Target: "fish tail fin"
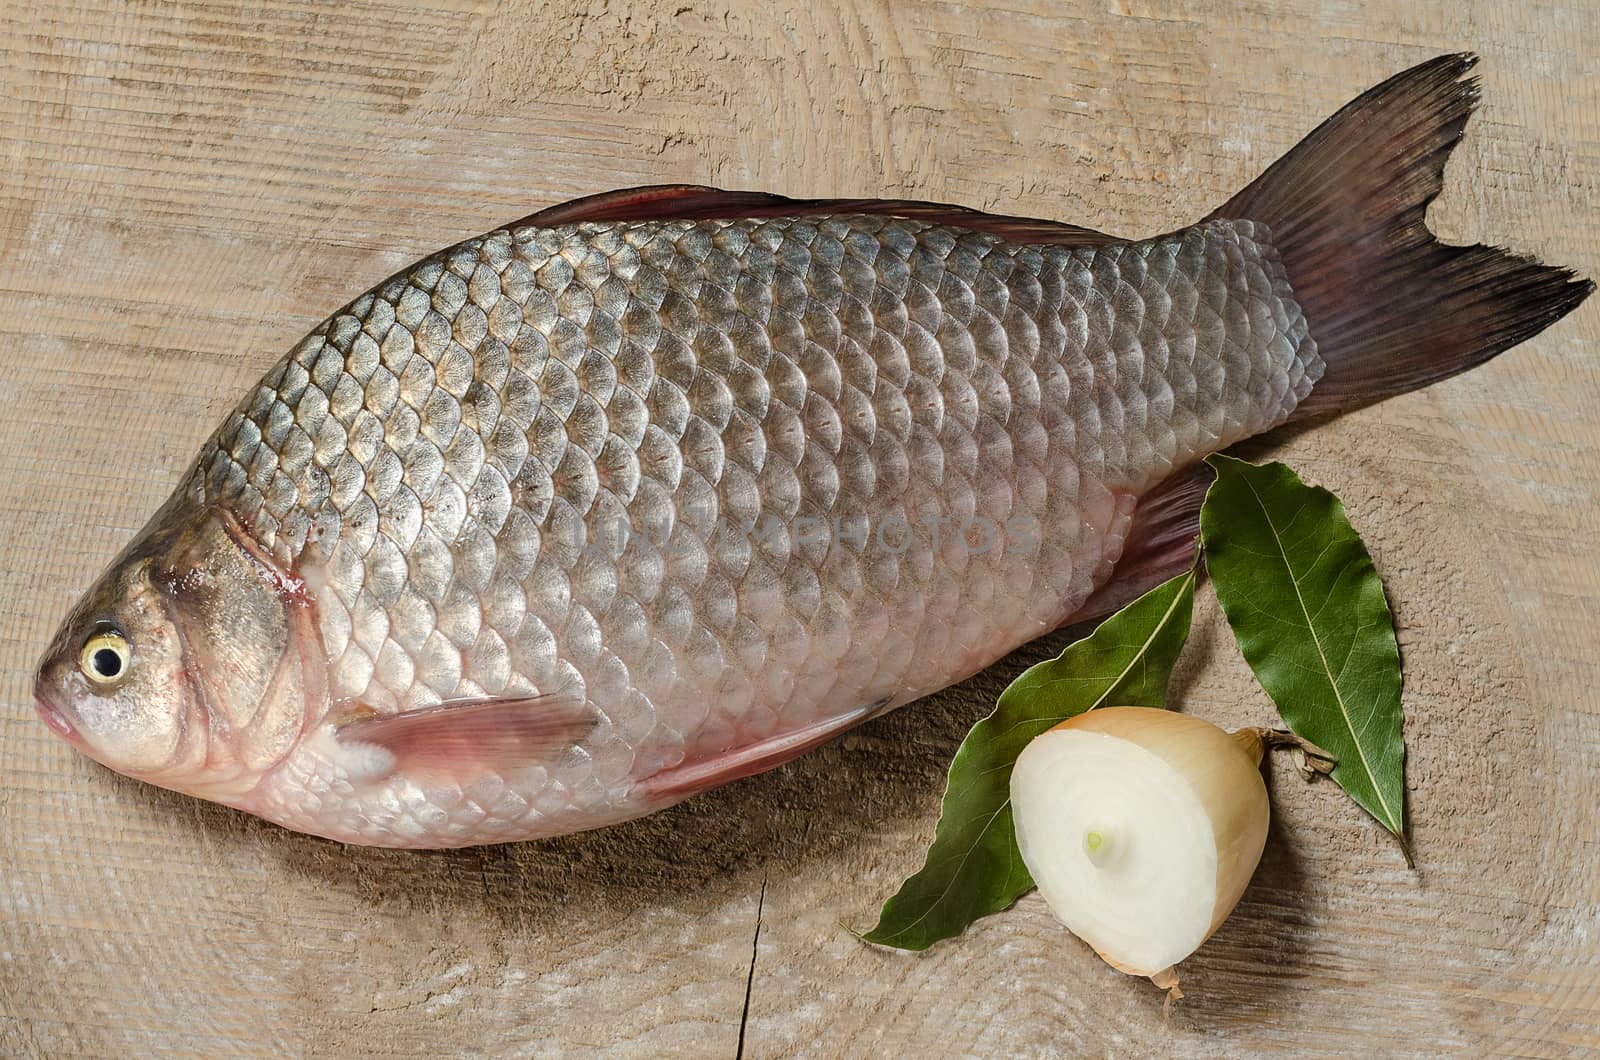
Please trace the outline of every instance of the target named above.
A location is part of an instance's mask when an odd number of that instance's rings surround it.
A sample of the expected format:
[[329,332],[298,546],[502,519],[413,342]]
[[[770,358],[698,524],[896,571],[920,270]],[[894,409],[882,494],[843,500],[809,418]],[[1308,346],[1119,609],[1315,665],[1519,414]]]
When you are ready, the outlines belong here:
[[1291,418],[1300,420],[1358,407],[1464,372],[1542,331],[1581,303],[1595,289],[1592,282],[1489,245],[1455,246],[1440,243],[1424,224],[1427,206],[1440,191],[1444,166],[1480,96],[1477,80],[1465,75],[1478,60],[1471,54],[1443,55],[1392,77],[1342,108],[1207,219],[1247,220],[1266,225],[1327,370]]

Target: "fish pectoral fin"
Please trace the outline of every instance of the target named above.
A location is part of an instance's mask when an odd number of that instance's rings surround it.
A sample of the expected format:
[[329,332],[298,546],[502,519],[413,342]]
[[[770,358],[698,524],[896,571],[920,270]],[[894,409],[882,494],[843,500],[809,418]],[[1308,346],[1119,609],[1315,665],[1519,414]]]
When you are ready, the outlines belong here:
[[587,738],[598,721],[594,711],[585,704],[559,694],[450,700],[430,706],[383,716],[356,704],[348,713],[357,715],[336,727],[340,743],[379,747],[394,757],[393,771],[434,771],[458,773],[487,769],[507,771],[531,765],[558,755]]
[[888,697],[840,715],[796,729],[779,733],[756,743],[687,757],[683,762],[639,780],[635,790],[652,799],[683,798],[732,781],[767,771],[798,757],[881,712],[893,702],[893,697]]
[[1110,614],[1151,588],[1195,565],[1200,509],[1215,472],[1202,462],[1174,472],[1139,498],[1122,549],[1109,580],[1095,592],[1067,622],[1078,623]]

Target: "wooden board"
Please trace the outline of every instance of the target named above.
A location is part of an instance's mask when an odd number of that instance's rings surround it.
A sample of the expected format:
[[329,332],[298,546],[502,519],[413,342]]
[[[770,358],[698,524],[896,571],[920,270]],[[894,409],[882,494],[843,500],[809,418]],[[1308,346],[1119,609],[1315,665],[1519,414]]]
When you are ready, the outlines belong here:
[[[1006,680],[1062,643],[1037,643],[972,682],[872,724],[797,763],[628,826],[547,843],[429,855],[347,849],[118,778],[78,757],[37,723],[29,704],[30,669],[68,605],[173,486],[207,432],[247,384],[327,311],[417,255],[566,197],[614,186],[679,179],[808,195],[904,194],[1058,218],[1124,234],[1155,233],[1198,218],[1365,86],[1445,49],[1481,51],[1485,104],[1451,166],[1433,221],[1448,238],[1497,242],[1600,273],[1600,10],[1584,0],[1242,1],[803,2],[469,3],[9,0],[0,19],[0,1055],[13,1056],[524,1054],[747,1055],[1243,1055],[1287,1047],[1306,1055],[1508,1052],[1561,1057],[1600,1047],[1600,474],[1600,302],[1472,375],[1267,446],[1343,496],[1388,582],[1405,648],[1409,795],[1419,871],[1340,793],[1273,766],[1275,821],[1262,868],[1233,919],[1184,969],[1189,996],[1164,1019],[1157,991],[1110,972],[1051,922],[1037,896],[918,957],[871,949],[851,937],[923,855],[950,753]],[[1206,592],[1180,679],[1183,708],[1227,724],[1271,718]]]

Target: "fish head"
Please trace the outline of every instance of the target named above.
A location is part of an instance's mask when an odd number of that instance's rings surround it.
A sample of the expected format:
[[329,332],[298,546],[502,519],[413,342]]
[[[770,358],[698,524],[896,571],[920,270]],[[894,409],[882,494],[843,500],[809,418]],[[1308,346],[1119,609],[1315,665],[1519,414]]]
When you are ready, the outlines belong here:
[[82,752],[118,773],[202,797],[235,804],[291,752],[321,700],[322,684],[302,636],[310,631],[309,604],[295,580],[285,576],[227,513],[171,502],[86,593],[56,633],[37,670],[34,688],[35,707],[46,724]]
[[36,708],[46,724],[84,753],[115,770],[136,776],[158,776],[204,755],[204,708],[185,665],[183,638],[171,609],[152,577],[152,557],[132,556],[108,569],[79,602],[57,632],[38,668],[34,690]]

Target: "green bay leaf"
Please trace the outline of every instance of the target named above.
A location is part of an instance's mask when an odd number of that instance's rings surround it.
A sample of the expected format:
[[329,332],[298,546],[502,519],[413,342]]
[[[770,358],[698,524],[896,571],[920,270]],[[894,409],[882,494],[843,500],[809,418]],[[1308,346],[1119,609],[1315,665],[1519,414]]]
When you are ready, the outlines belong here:
[[1009,796],[1010,775],[1016,758],[1033,738],[1064,720],[1099,706],[1130,705],[1164,707],[1171,671],[1189,632],[1195,577],[1193,569],[1154,588],[1102,622],[1091,635],[1067,647],[1057,658],[1040,663],[1023,672],[1000,696],[995,710],[972,728],[953,759],[935,835],[923,865],[882,908],[877,926],[861,936],[866,942],[920,951],[937,941],[960,934],[972,921],[1007,908],[1034,885],[1016,846]]
[[1293,732],[1325,749],[1338,759],[1331,777],[1392,833],[1403,833],[1403,759],[1400,658],[1390,610],[1370,554],[1346,518],[1341,502],[1329,490],[1305,484],[1283,463],[1256,465],[1218,454],[1206,460],[1218,473],[1201,510],[1201,533],[1207,565],[1217,597],[1249,665]]

